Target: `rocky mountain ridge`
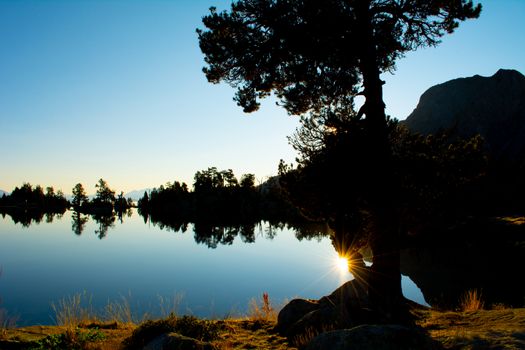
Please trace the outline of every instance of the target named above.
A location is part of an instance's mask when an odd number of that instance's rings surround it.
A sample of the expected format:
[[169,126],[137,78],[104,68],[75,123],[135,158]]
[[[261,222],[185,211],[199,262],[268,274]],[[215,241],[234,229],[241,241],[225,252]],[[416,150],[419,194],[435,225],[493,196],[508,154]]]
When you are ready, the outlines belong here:
[[467,138],[479,134],[485,139],[485,145],[489,153],[494,157],[521,161],[525,160],[525,76],[516,70],[499,69],[492,77],[484,77],[477,75],[472,77],[455,79],[433,86],[423,93],[416,108],[403,123],[412,130],[424,134],[431,134],[441,131],[448,131],[452,137],[456,136]]

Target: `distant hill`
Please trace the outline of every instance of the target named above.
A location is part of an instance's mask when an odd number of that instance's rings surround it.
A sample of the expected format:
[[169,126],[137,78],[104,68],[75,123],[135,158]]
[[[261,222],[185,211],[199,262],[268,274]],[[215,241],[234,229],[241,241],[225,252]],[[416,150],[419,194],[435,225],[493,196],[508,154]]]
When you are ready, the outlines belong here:
[[152,189],[150,188],[145,188],[147,189],[136,190],[129,192],[125,194],[124,195],[125,198],[130,198],[134,200],[134,201],[138,201],[140,199],[144,196],[144,192],[148,192],[148,194],[150,193]]
[[408,126],[411,130],[425,134],[435,133],[441,130],[448,130],[452,136],[469,137],[479,134],[485,139],[486,148],[493,156],[522,161],[525,160],[525,76],[515,70],[507,70],[501,69],[491,77],[484,77],[477,75],[472,77],[455,79],[429,88],[421,97],[416,109],[411,113],[403,123]]

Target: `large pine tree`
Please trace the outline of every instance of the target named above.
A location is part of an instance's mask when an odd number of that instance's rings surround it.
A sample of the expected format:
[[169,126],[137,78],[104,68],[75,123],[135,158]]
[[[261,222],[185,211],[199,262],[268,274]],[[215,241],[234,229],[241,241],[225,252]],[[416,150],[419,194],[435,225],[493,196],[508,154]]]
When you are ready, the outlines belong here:
[[393,319],[400,317],[397,308],[401,299],[401,291],[397,248],[399,231],[392,198],[396,194],[389,181],[391,170],[391,148],[388,141],[387,122],[380,73],[394,69],[396,60],[405,53],[420,47],[437,45],[441,37],[454,31],[461,21],[479,16],[482,7],[469,0],[241,0],[233,2],[229,11],[219,12],[212,8],[210,14],[202,18],[206,29],[198,31],[200,46],[207,64],[203,71],[211,83],[227,82],[237,89],[235,100],[247,113],[258,110],[260,100],[274,93],[288,113],[297,115],[335,112],[353,107],[353,98],[361,94],[366,100],[356,115],[356,119],[362,120],[366,140],[363,149],[367,157],[359,169],[366,177],[367,208],[375,219],[377,234],[373,244],[374,256],[373,273],[382,277],[370,280],[370,291],[378,308]]

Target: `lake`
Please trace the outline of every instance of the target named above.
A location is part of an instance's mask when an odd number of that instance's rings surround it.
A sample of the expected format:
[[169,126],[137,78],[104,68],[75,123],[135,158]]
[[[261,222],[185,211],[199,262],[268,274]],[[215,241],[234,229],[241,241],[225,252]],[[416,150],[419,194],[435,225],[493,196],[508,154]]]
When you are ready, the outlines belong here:
[[[63,216],[46,219],[28,226],[17,223],[8,215],[0,217],[0,287],[1,307],[18,318],[17,325],[41,324],[55,324],[51,303],[84,292],[91,296],[93,308],[101,310],[109,301],[127,300],[137,315],[147,312],[153,315],[160,314],[159,299],[179,299],[177,310],[178,314],[190,314],[202,317],[220,317],[246,315],[251,298],[260,299],[263,292],[267,292],[275,306],[295,297],[317,298],[330,293],[343,283],[353,278],[350,273],[337,267],[337,254],[328,237],[297,238],[294,229],[272,227],[264,221],[255,226],[252,236],[214,227],[216,240],[203,240],[195,235],[194,225],[190,224],[184,232],[144,222],[143,218],[134,211],[130,216],[109,224],[106,231],[89,216],[82,215],[83,225],[81,234],[73,222],[72,213],[68,210]],[[405,296],[420,303],[425,303],[423,296],[415,284],[404,275],[402,281]]]

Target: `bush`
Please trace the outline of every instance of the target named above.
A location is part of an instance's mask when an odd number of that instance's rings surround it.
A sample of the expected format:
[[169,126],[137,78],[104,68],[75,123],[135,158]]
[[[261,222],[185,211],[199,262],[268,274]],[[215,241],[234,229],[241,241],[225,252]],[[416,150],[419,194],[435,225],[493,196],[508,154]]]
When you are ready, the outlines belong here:
[[200,320],[192,316],[184,316],[180,318],[172,316],[166,319],[145,322],[133,331],[132,335],[124,341],[125,349],[129,350],[142,349],[148,343],[160,335],[173,332],[202,341],[210,341],[217,339],[220,326],[211,321],[205,320]]
[[50,335],[38,341],[36,347],[31,350],[80,350],[89,349],[88,344],[91,343],[103,340],[106,338],[104,334],[98,330],[94,330],[82,331],[77,328],[75,331],[69,330],[62,334]]

